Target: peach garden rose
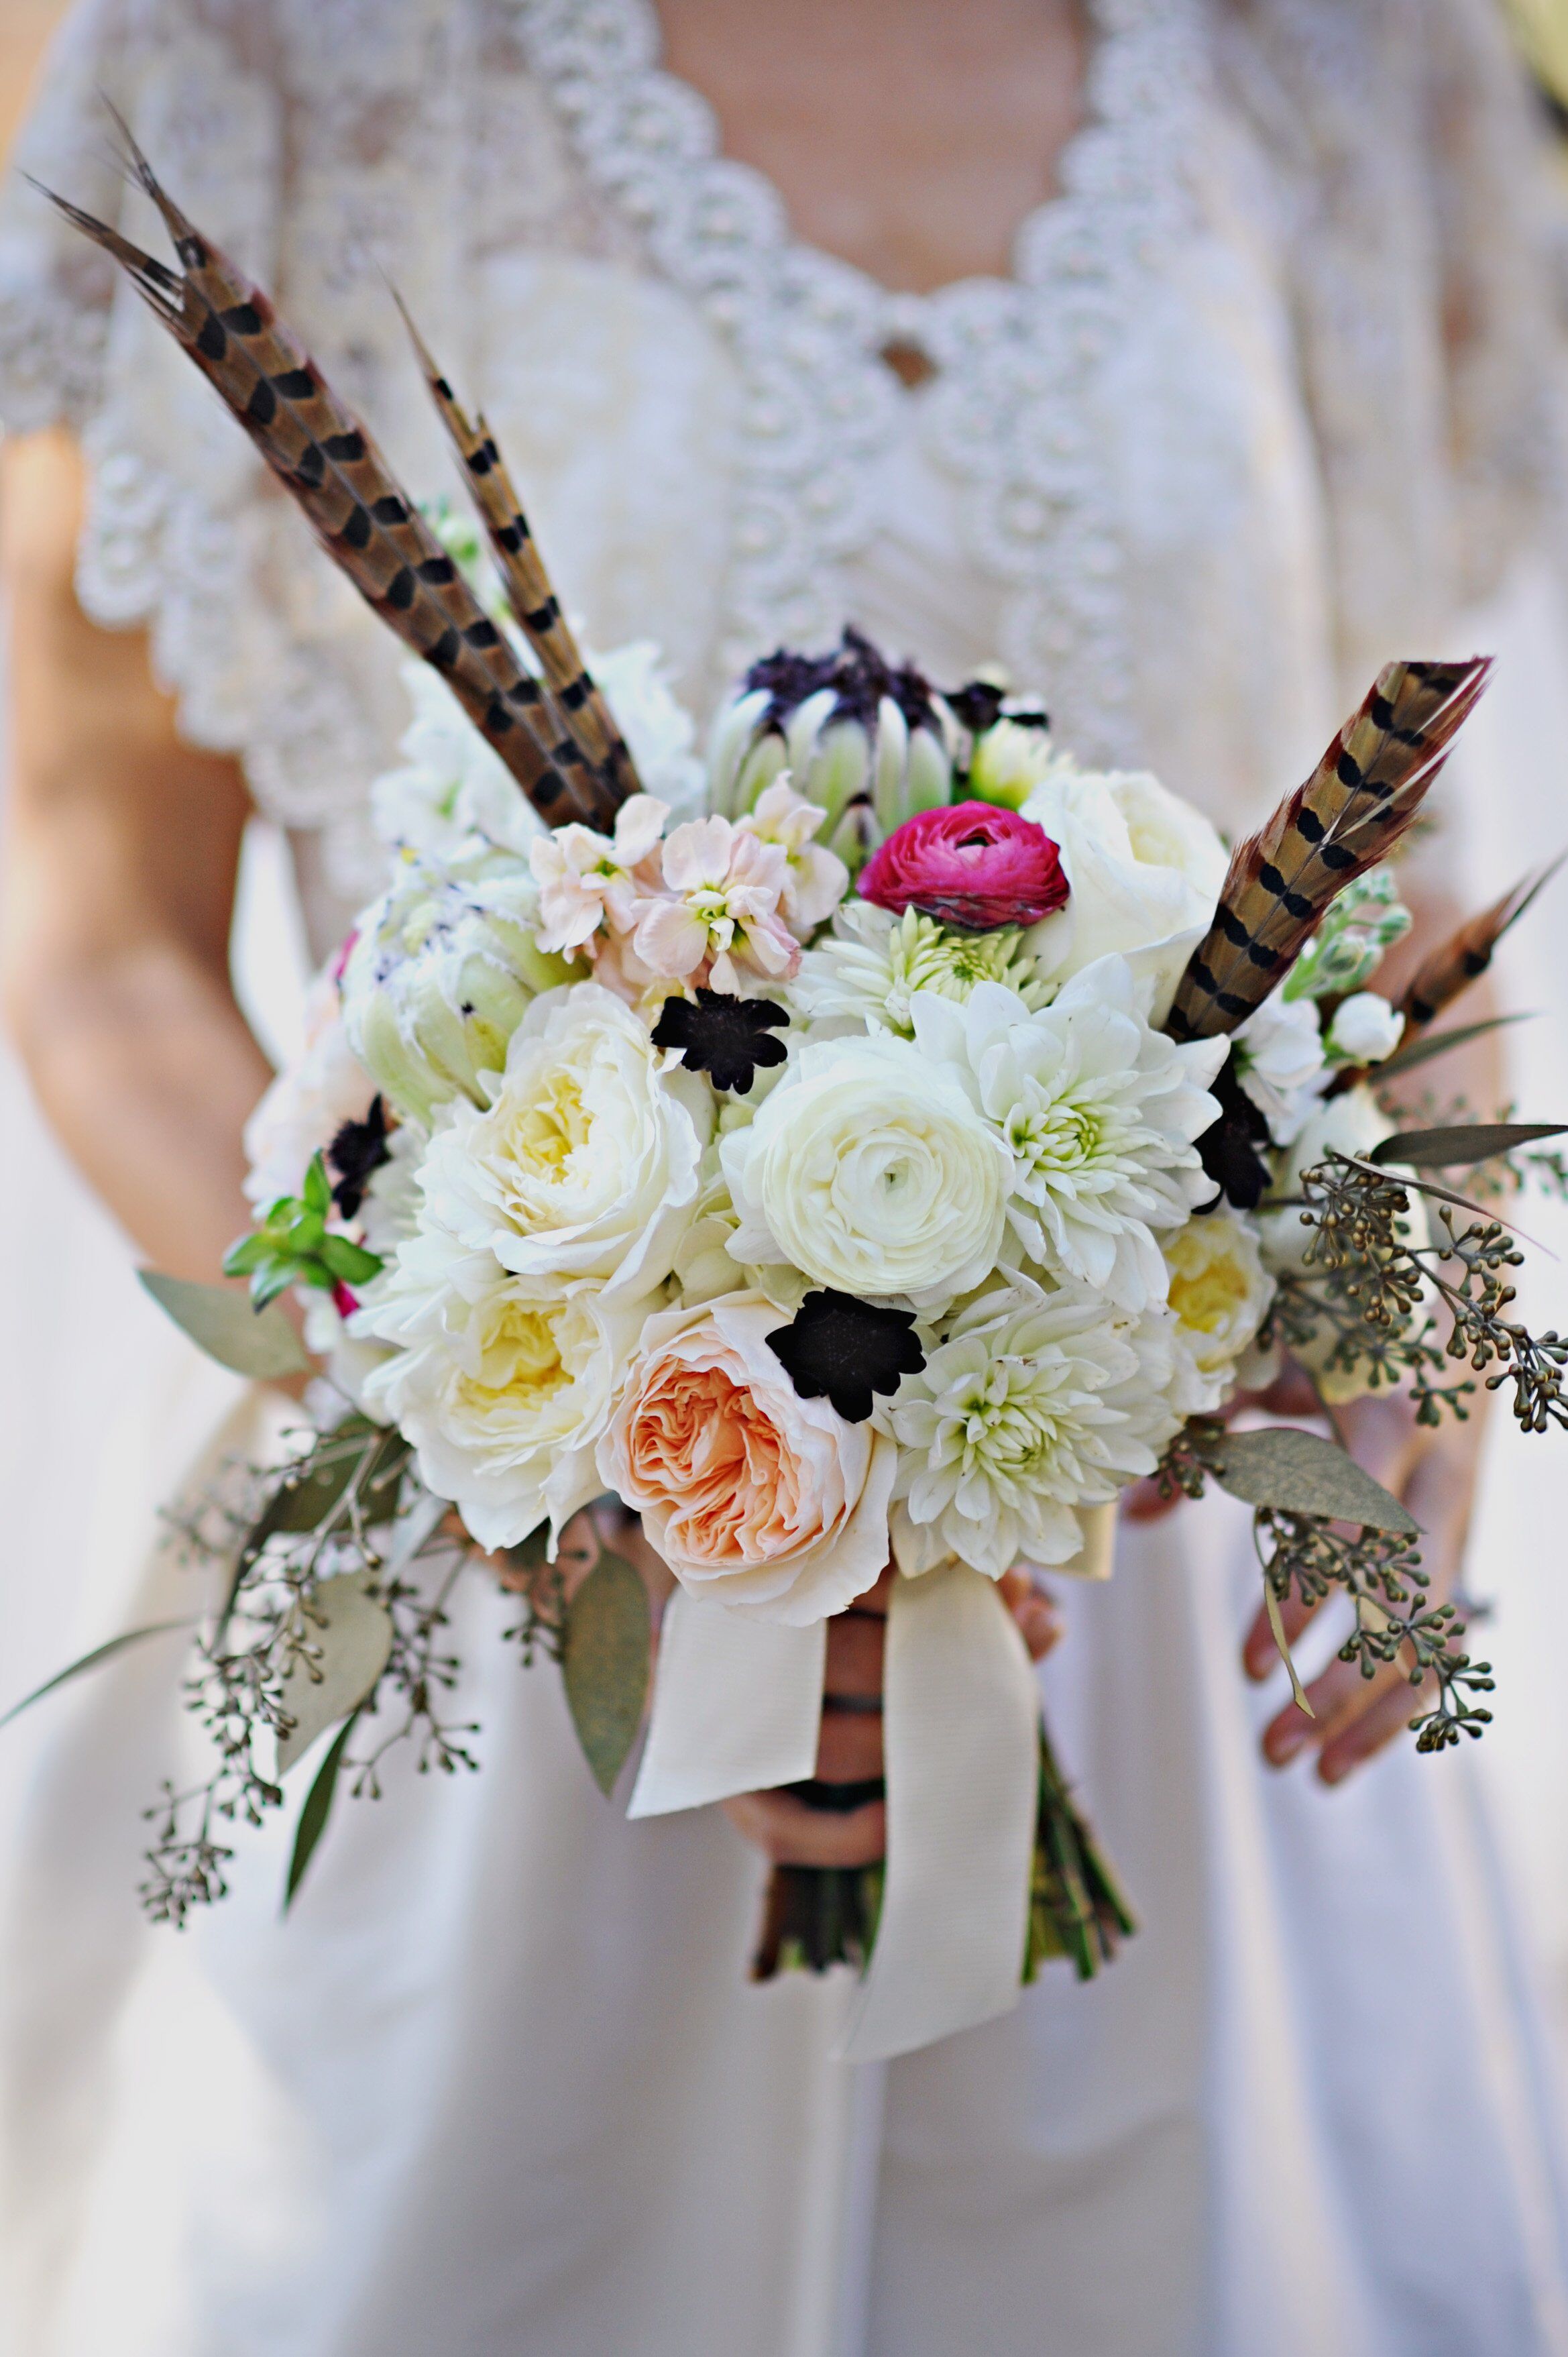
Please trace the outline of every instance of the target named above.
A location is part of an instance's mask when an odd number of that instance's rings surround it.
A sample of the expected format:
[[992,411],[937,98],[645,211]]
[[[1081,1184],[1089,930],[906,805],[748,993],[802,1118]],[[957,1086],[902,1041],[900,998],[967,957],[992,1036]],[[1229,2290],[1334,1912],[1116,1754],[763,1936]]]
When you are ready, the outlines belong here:
[[601,1479],[641,1515],[653,1545],[689,1593],[765,1620],[802,1627],[840,1610],[875,1582],[888,1559],[887,1509],[895,1468],[894,1445],[866,1424],[847,1423],[823,1400],[800,1398],[767,1338],[783,1323],[779,1310],[758,1294],[736,1294],[703,1306],[653,1316],[597,1453]]

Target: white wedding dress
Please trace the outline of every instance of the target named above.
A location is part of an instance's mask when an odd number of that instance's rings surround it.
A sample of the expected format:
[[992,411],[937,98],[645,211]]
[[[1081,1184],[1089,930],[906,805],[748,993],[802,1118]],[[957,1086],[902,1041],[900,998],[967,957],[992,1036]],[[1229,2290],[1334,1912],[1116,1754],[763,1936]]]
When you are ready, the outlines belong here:
[[[1552,2088],[1471,1759],[1391,1752],[1338,1792],[1262,1770],[1236,1643],[1258,1594],[1244,1512],[1222,1500],[1123,1537],[1110,1587],[1066,1592],[1069,1636],[1044,1674],[1054,1730],[1144,1924],[1113,1968],[1085,1988],[1054,1967],[1010,2017],[880,2070],[831,2061],[844,1981],[746,1984],[762,1867],[716,1811],[628,1824],[585,1776],[552,1672],[521,1673],[478,1582],[459,1616],[483,1772],[393,1780],[381,1803],[342,1805],[287,1925],[276,1912],[287,1826],[238,1841],[231,1898],[181,1940],[136,1920],[140,1809],[177,1754],[177,1661],[157,1646],[52,1700],[18,1726],[1,2015],[9,2309],[16,2357],[1509,2357],[1568,2350],[1568,2241]],[[1449,651],[1549,508],[1559,354],[1531,193],[1530,130],[1484,0],[1100,0],[1088,120],[1062,162],[1063,193],[1022,226],[1013,276],[899,298],[791,239],[772,189],[721,156],[703,102],[660,72],[649,0],[89,0],[60,40],[21,160],[51,186],[157,240],[115,170],[98,91],[115,100],[179,200],[264,280],[420,493],[452,484],[381,273],[392,276],[458,386],[488,407],[564,594],[597,645],[652,635],[699,710],[739,664],[779,640],[821,644],[848,618],[951,683],[993,657],[1047,695],[1060,735],[1089,759],[1146,762],[1237,829],[1301,775],[1386,655]],[[192,737],[243,754],[260,807],[288,833],[317,954],[376,880],[364,793],[403,725],[395,652],[321,559],[230,421],[124,287],[24,189],[0,215],[0,414],[15,428],[69,416],[94,468],[80,591],[104,621],[145,623]],[[190,1576],[146,1547],[152,1505],[221,1421],[241,1438],[252,1405],[141,1310],[112,1242],[39,1178],[4,1248],[30,1297],[16,1421],[27,1666],[180,1607]],[[1461,796],[1434,856],[1499,885],[1556,839],[1466,845]],[[1528,759],[1468,802],[1506,836]],[[877,356],[899,338],[936,364],[913,392]]]

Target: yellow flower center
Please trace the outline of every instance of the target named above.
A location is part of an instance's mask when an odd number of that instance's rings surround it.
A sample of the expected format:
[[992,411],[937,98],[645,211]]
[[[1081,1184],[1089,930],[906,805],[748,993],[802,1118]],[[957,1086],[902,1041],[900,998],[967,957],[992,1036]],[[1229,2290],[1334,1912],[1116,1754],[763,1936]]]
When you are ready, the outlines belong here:
[[576,1075],[568,1069],[560,1069],[545,1077],[528,1103],[518,1109],[508,1128],[506,1147],[522,1179],[548,1186],[558,1184],[569,1172],[575,1157],[588,1143],[592,1124]]
[[549,1310],[519,1302],[507,1302],[499,1313],[486,1343],[481,1372],[477,1378],[465,1374],[458,1381],[464,1406],[482,1407],[502,1393],[521,1404],[542,1404],[572,1380],[561,1358],[554,1324]]
[[1202,1240],[1187,1231],[1167,1247],[1166,1255],[1171,1271],[1169,1301],[1181,1325],[1190,1330],[1212,1335],[1227,1328],[1246,1307],[1250,1289],[1247,1271],[1235,1257],[1208,1254]]

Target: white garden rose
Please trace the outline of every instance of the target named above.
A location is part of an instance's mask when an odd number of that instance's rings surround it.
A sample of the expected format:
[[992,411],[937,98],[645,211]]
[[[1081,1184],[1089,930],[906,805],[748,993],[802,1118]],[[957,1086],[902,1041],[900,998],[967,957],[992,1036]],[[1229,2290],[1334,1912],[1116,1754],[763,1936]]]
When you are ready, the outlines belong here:
[[548,1518],[553,1540],[566,1521],[600,1491],[595,1455],[620,1376],[641,1328],[646,1304],[611,1302],[598,1286],[579,1283],[551,1295],[504,1273],[488,1254],[465,1254],[447,1238],[424,1234],[407,1243],[353,1321],[354,1329],[402,1346],[364,1379],[361,1396],[370,1414],[395,1423],[415,1448],[420,1477],[434,1492],[455,1502],[474,1539],[489,1549],[516,1544]]
[[1187,1413],[1208,1412],[1220,1404],[1232,1383],[1236,1363],[1251,1343],[1266,1314],[1273,1291],[1273,1280],[1263,1265],[1256,1227],[1240,1212],[1220,1210],[1197,1215],[1162,1243],[1169,1277],[1167,1302],[1175,1319],[1178,1359],[1192,1376],[1177,1402]]
[[1017,1279],[991,1287],[964,1310],[918,1374],[906,1377],[890,1407],[878,1413],[900,1444],[893,1532],[901,1568],[912,1574],[953,1555],[996,1579],[1021,1558],[1041,1565],[1071,1563],[1084,1544],[1076,1507],[1109,1501],[1129,1480],[1155,1471],[1158,1452],[1182,1419],[1167,1396],[1173,1375],[1170,1318],[1165,1311],[1138,1318],[1114,1309],[1090,1289],[1073,1285],[1051,1290]]
[[504,1073],[490,1082],[490,1102],[483,1112],[464,1102],[446,1109],[431,1141],[420,1172],[420,1228],[443,1232],[469,1251],[489,1251],[504,1269],[541,1286],[591,1276],[622,1296],[645,1293],[667,1277],[698,1190],[703,1146],[712,1122],[712,1096],[701,1079],[674,1068],[652,1044],[646,1026],[613,994],[592,982],[550,991],[532,1003],[510,1040]]
[[1071,892],[1066,905],[1031,929],[1025,939],[1043,975],[1064,982],[1107,952],[1125,953],[1155,984],[1151,1021],[1163,1022],[1189,954],[1209,925],[1227,868],[1229,856],[1214,827],[1195,809],[1146,773],[1091,773],[1056,764],[1023,806],[1023,816],[1037,823],[1057,844]]
[[782,1322],[773,1304],[751,1293],[650,1317],[597,1454],[601,1480],[639,1513],[656,1550],[689,1593],[761,1620],[804,1627],[842,1609],[877,1580],[888,1558],[887,1505],[897,1460],[893,1443],[868,1423],[848,1423],[824,1400],[800,1397],[768,1339]]
[[903,1297],[920,1308],[940,1307],[990,1275],[1002,1242],[1013,1157],[959,1083],[902,1039],[881,1035],[820,1041],[800,1050],[750,1125],[722,1138],[719,1158],[740,1223],[727,1248],[740,1265],[789,1264],[820,1285],[868,1297]]
[[981,983],[962,1004],[921,992],[911,1001],[917,1047],[927,1075],[956,1078],[1009,1151],[1007,1220],[1021,1253],[1047,1272],[1092,1286],[1122,1308],[1134,1312],[1164,1299],[1167,1275],[1155,1232],[1179,1225],[1215,1191],[1193,1144],[1219,1115],[1219,1105],[1207,1090],[1228,1049],[1224,1039],[1176,1044],[1151,1029],[1144,1013],[1149,985],[1136,982],[1125,960],[1110,957],[1068,984],[1049,1007],[1031,1011],[1015,992]]

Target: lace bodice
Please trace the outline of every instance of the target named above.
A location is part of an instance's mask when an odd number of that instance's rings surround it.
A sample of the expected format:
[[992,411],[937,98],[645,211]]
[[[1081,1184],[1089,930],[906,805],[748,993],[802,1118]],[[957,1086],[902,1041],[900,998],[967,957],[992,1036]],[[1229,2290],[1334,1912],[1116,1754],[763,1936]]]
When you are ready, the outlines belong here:
[[[776,191],[720,152],[711,110],[660,68],[657,14],[645,0],[91,0],[67,24],[19,158],[30,171],[158,247],[159,232],[116,173],[99,91],[113,98],[187,209],[267,284],[420,495],[453,482],[384,282],[393,279],[455,379],[490,412],[564,593],[598,644],[652,635],[699,710],[739,665],[782,638],[820,642],[850,617],[947,676],[993,657],[1048,698],[1061,735],[1088,758],[1148,761],[1234,826],[1317,747],[1342,694],[1394,646],[1436,650],[1462,597],[1493,574],[1551,483],[1559,355],[1546,211],[1535,204],[1526,111],[1483,0],[1097,0],[1086,122],[1060,162],[1061,193],[1021,225],[1012,274],[899,297],[792,238]],[[323,937],[369,881],[363,794],[404,723],[394,648],[333,572],[203,384],[101,262],[19,187],[0,212],[0,414],[18,428],[64,414],[81,429],[92,468],[80,594],[100,619],[150,622],[156,662],[196,740],[242,754],[258,801],[300,838],[315,928]],[[909,391],[879,357],[890,339],[918,344],[935,373]]]

